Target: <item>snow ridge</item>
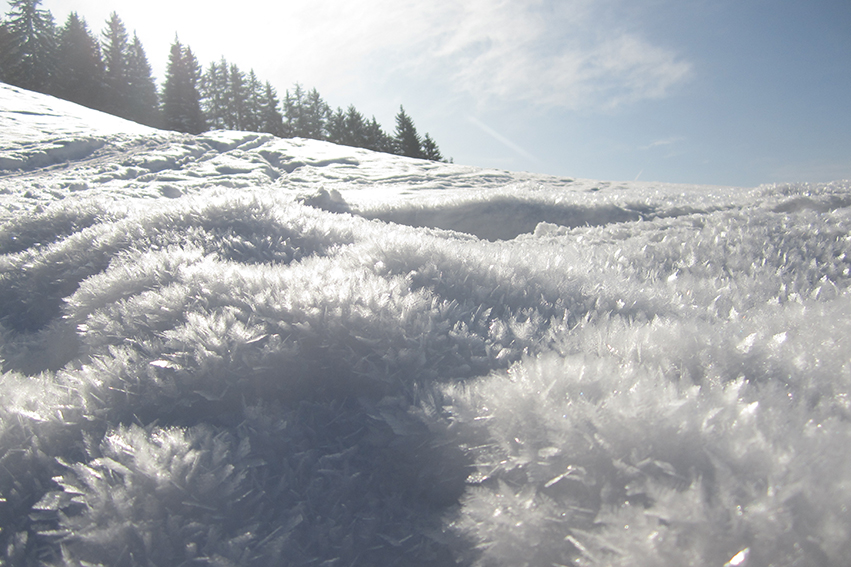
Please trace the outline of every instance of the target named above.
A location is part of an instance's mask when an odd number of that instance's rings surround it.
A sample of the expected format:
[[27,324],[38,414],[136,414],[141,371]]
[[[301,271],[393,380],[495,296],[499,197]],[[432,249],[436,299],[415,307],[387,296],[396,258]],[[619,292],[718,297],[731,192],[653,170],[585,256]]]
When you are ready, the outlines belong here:
[[[26,142],[4,136],[0,156],[19,156],[0,173],[0,360],[0,551],[9,565],[528,565],[844,565],[851,550],[851,405],[851,182],[741,189],[559,179],[412,160],[307,140],[284,140],[242,132],[215,132],[197,136],[78,126],[90,112],[0,84],[3,99],[33,117]],[[91,151],[50,154],[61,134]],[[22,157],[26,155],[52,155],[48,164]]]

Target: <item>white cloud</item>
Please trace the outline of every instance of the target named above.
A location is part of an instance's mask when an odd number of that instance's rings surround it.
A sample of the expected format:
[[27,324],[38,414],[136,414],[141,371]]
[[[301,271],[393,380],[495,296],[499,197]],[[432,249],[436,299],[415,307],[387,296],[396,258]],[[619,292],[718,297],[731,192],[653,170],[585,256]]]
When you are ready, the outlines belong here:
[[458,88],[483,101],[521,101],[545,107],[609,109],[642,99],[662,98],[689,76],[692,67],[671,51],[655,45],[633,33],[621,31],[596,9],[601,2],[578,1],[562,2],[555,6],[549,2],[500,3],[478,2],[468,5],[449,29],[435,37],[438,44],[436,63],[451,72]]
[[540,165],[542,163],[541,160],[505,136],[496,131],[492,128],[474,117],[471,116],[466,119],[472,124],[493,138],[519,155],[528,160]]
[[665,97],[691,74],[691,65],[670,50],[656,45],[633,32],[625,31],[609,13],[616,13],[609,0],[528,1],[524,2],[472,0],[462,3],[440,0],[429,3],[374,0],[367,4],[361,3],[358,10],[345,9],[341,15],[316,23],[323,28],[324,55],[317,53],[314,57],[344,57],[343,68],[350,69],[352,64],[367,63],[384,74],[403,72],[428,80],[440,81],[482,103],[523,102],[546,108],[610,109],[639,100]]
[[[639,100],[665,97],[691,73],[691,66],[675,54],[634,33],[622,31],[624,22],[617,22],[617,0],[467,0],[461,3],[454,0],[362,0],[358,3],[329,0],[308,2],[286,1],[271,7],[257,0],[246,0],[246,8],[255,14],[274,10],[257,23],[256,37],[264,37],[263,54],[252,57],[241,52],[260,48],[244,38],[227,47],[219,47],[227,56],[252,61],[273,61],[276,69],[307,84],[333,88],[351,82],[390,83],[402,76],[433,84],[442,84],[445,90],[467,95],[483,105],[522,102],[545,108],[610,109]],[[218,42],[233,42],[235,38],[218,37]],[[269,57],[270,48],[278,55]]]
[[[359,82],[374,86],[392,82],[402,76],[470,96],[481,104],[522,102],[545,108],[610,109],[639,100],[665,97],[691,74],[691,65],[669,50],[630,30],[621,0],[464,0],[431,0],[363,0],[356,2],[337,0],[285,0],[274,3],[257,0],[243,0],[237,10],[214,9],[205,3],[152,0],[144,4],[115,0],[109,9],[94,0],[79,0],[78,11],[91,17],[90,26],[99,32],[109,11],[116,10],[130,29],[138,30],[159,73],[176,30],[205,64],[223,56],[274,81],[296,81],[325,90]],[[68,14],[59,0],[44,1],[61,23]]]
[[646,145],[638,147],[639,150],[648,150],[663,147],[667,147],[680,144],[686,140],[683,136],[674,136],[664,139],[656,140]]

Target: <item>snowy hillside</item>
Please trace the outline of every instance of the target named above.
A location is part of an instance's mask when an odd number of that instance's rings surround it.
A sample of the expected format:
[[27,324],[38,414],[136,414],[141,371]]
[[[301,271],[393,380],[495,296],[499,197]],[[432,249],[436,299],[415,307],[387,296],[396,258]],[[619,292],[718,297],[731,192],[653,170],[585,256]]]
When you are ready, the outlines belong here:
[[414,160],[314,141],[235,132],[186,135],[157,131],[0,84],[0,539],[1,564],[26,565],[607,566],[845,566],[851,550],[851,182],[742,189],[562,179]]

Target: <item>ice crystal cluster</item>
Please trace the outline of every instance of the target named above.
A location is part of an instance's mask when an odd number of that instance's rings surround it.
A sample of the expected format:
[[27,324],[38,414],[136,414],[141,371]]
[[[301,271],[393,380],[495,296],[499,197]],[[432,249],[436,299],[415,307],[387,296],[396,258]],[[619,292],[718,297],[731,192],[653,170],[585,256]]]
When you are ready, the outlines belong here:
[[0,512],[0,565],[433,566],[845,566],[851,551],[851,182],[768,186],[746,189],[574,180],[431,163],[318,142],[233,132],[186,136],[141,127],[0,84]]

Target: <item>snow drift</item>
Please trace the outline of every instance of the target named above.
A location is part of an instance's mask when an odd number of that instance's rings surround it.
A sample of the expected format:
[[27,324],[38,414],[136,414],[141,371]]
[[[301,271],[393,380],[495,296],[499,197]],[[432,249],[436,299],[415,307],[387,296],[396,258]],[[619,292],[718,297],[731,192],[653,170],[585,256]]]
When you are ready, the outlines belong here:
[[604,565],[845,565],[851,552],[851,235],[851,182],[744,189],[572,180],[417,161],[313,141],[228,131],[189,136],[148,129],[0,84],[0,358],[0,550],[7,565],[435,565],[503,566]]

